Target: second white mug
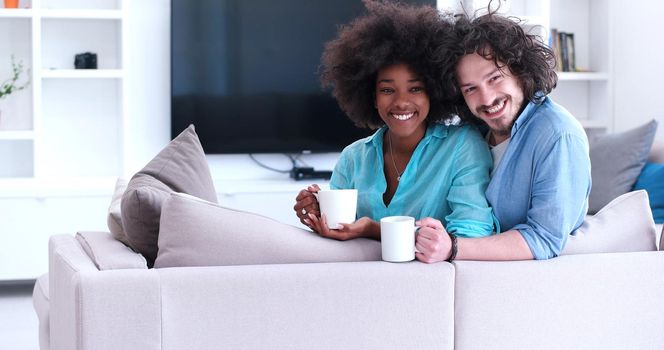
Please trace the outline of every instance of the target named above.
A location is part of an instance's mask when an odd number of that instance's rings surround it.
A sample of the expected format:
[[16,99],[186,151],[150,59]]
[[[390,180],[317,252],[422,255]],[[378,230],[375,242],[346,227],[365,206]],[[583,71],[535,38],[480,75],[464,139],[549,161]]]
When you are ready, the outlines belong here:
[[415,260],[415,233],[417,229],[414,218],[409,216],[391,216],[380,219],[381,237],[381,242],[382,260],[390,262],[403,262]]

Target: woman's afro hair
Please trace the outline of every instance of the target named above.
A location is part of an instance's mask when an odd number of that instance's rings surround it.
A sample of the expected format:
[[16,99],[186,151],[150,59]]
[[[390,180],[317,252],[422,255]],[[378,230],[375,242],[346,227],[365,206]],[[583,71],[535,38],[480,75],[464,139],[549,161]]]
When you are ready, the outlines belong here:
[[375,107],[375,91],[377,73],[380,69],[395,64],[402,63],[406,64],[419,75],[423,82],[430,101],[430,110],[427,120],[441,120],[453,117],[457,113],[452,103],[452,97],[447,95],[441,69],[453,63],[445,47],[454,43],[451,19],[433,7],[405,5],[388,1],[377,1],[363,0],[369,13],[340,28],[337,38],[328,42],[322,55],[320,71],[321,84],[325,87],[332,86],[332,93],[341,108],[358,127],[378,128],[384,124]]

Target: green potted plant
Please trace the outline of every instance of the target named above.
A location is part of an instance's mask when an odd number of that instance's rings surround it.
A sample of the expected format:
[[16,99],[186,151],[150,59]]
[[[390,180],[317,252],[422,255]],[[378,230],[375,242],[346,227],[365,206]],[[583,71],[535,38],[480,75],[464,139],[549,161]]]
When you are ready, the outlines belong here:
[[12,93],[25,89],[30,83],[29,76],[25,83],[21,85],[17,84],[18,81],[24,69],[22,61],[16,62],[16,61],[13,55],[11,57],[12,70],[12,74],[11,78],[5,80],[0,86],[0,99],[4,99],[4,98]]
[[0,100],[5,99],[9,95],[13,93],[24,89],[28,86],[30,82],[29,77],[29,72],[27,80],[23,84],[19,84],[18,81],[21,75],[24,71],[24,67],[21,61],[16,61],[13,55],[11,56],[12,72],[11,77],[7,79],[0,84]]

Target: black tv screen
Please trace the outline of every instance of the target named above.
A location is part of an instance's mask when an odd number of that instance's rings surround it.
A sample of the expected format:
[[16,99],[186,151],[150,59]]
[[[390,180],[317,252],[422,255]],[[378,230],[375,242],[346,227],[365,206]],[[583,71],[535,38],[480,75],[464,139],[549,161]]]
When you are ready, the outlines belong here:
[[[319,82],[318,69],[325,42],[335,37],[339,26],[366,12],[361,0],[314,1],[310,0],[171,0],[171,136],[174,137],[190,124],[194,124],[204,149],[208,154],[231,153],[286,153],[339,151],[352,142],[371,133],[368,129],[357,128],[340,109],[328,90],[323,90]],[[434,1],[413,1],[406,2],[436,6]]]

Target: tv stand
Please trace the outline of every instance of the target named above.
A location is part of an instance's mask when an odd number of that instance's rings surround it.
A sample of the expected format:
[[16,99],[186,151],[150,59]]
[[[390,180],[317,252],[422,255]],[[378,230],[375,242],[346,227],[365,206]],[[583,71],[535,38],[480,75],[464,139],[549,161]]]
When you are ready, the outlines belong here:
[[327,180],[331,179],[332,171],[327,170],[323,171],[317,171],[312,167],[294,167],[290,173],[290,178],[291,178],[297,181],[301,180],[318,179],[322,179]]

